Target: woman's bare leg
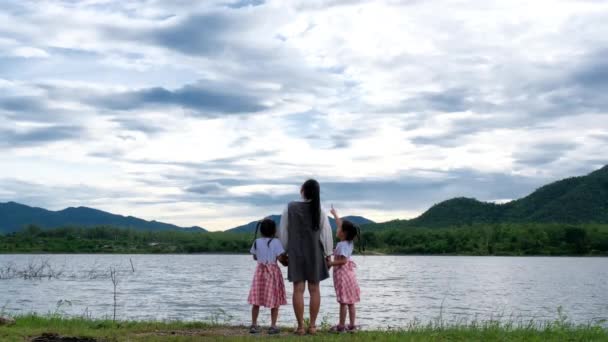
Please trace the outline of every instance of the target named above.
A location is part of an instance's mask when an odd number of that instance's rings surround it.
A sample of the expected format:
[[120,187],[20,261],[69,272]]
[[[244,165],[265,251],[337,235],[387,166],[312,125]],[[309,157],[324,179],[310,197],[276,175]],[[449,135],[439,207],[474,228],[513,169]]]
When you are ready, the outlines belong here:
[[304,300],[305,282],[294,282],[293,285],[294,289],[292,299],[294,311],[297,321],[298,327],[298,331],[304,330]]
[[309,306],[310,312],[310,327],[316,327],[316,322],[320,307],[321,299],[320,292],[319,283],[312,283],[308,282],[308,288],[310,296],[310,302]]

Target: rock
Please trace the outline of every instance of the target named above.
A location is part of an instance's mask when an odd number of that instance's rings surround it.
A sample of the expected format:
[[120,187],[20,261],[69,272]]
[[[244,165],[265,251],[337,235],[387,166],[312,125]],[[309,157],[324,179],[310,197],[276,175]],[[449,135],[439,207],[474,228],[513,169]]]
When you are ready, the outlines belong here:
[[0,326],[6,326],[15,324],[15,320],[13,318],[5,316],[0,316]]

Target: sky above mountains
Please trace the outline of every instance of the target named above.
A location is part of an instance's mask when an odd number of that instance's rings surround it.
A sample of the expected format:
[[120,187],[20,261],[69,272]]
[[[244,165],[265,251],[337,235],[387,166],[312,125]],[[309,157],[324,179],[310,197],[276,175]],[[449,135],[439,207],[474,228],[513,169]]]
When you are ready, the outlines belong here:
[[608,1],[313,1],[153,1],[84,0],[80,1],[4,1],[0,6],[0,199],[53,209],[79,205],[187,226],[198,225],[214,230],[232,227],[270,213],[280,213],[286,202],[298,198],[299,185],[310,176],[321,180],[325,204],[333,203],[347,214],[363,215],[377,221],[415,216],[432,204],[454,196],[467,196],[489,201],[504,201],[523,196],[549,181],[590,172],[608,163],[608,58]]

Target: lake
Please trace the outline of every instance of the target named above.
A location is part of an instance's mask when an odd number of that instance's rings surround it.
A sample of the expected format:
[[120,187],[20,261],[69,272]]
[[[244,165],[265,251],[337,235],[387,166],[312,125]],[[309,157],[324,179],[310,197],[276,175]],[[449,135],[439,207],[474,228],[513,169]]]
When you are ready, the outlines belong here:
[[[605,325],[608,318],[608,258],[542,257],[469,257],[447,256],[355,256],[363,300],[358,306],[359,324],[373,328],[402,327],[416,320],[426,323],[441,317],[445,322],[481,321],[494,319],[547,321],[556,319],[559,307],[570,321],[584,323],[593,322]],[[36,313],[45,314],[55,312],[74,316],[111,317],[113,308],[113,285],[108,275],[110,267],[118,269],[117,319],[152,320],[213,320],[221,323],[249,324],[250,308],[246,301],[255,264],[247,255],[0,255],[0,276],[7,275],[7,267],[18,270],[46,262],[60,276],[52,279],[27,279],[11,277],[0,280],[0,311],[16,314]],[[330,278],[322,283],[322,305],[320,317],[333,324],[338,316],[332,282]],[[291,325],[295,320],[290,306],[284,306],[280,315],[280,324]],[[263,311],[262,322],[268,323],[268,311]],[[286,281],[289,303],[291,294],[290,284]]]

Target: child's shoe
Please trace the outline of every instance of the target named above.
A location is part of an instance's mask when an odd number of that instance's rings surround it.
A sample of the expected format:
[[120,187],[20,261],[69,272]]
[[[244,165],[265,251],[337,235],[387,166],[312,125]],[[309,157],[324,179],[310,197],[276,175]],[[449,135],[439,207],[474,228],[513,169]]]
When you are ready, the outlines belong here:
[[270,327],[268,330],[268,334],[271,335],[275,335],[280,333],[280,330],[276,327]]
[[346,331],[346,330],[345,326],[341,325],[335,325],[329,330],[332,332],[338,333],[342,333]]
[[260,331],[260,327],[256,325],[251,325],[249,331],[252,334],[258,334]]
[[353,333],[357,331],[358,329],[359,328],[355,325],[348,325],[348,327],[346,329],[348,332]]

